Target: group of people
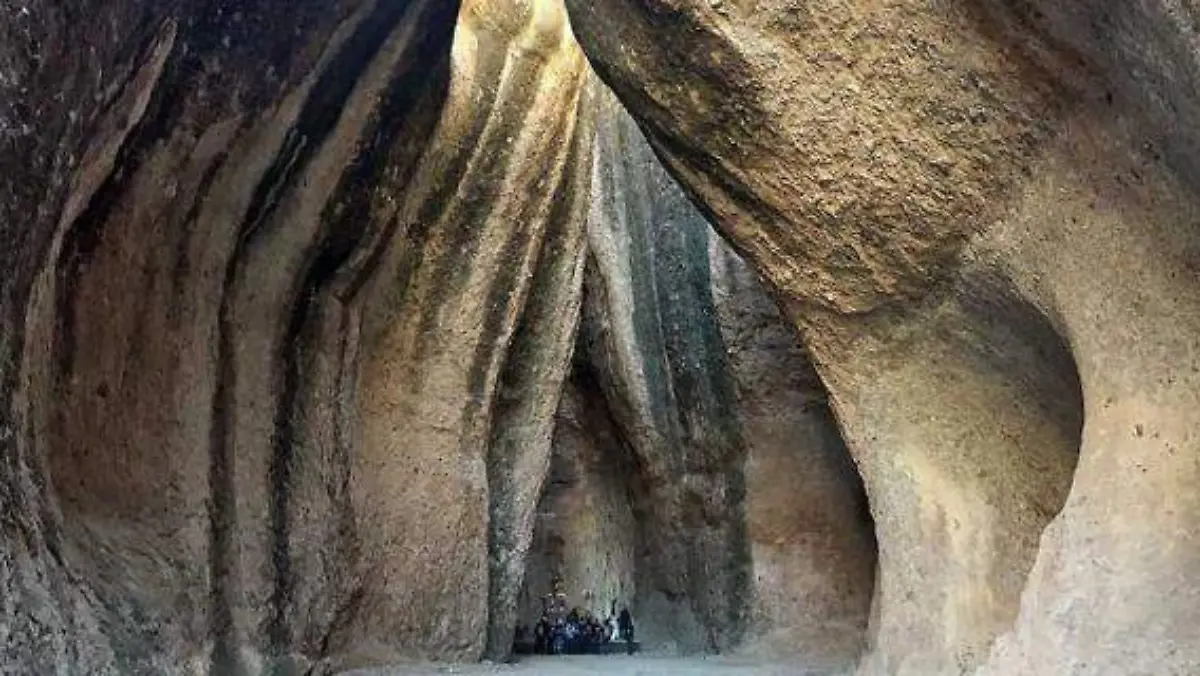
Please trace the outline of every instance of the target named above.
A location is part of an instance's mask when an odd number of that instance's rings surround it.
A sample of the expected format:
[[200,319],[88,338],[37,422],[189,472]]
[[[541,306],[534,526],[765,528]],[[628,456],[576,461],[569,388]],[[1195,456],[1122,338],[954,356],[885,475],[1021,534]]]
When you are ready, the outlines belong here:
[[[554,601],[543,603],[543,613],[533,629],[531,650],[534,654],[555,655],[595,654],[613,652],[614,644],[623,642],[625,651],[632,654],[636,649],[632,616],[628,608],[624,608],[618,613],[616,609],[617,603],[613,601],[609,616],[603,621],[590,612],[577,607],[567,612],[565,596],[560,594]],[[524,629],[518,628],[518,643],[522,642]]]

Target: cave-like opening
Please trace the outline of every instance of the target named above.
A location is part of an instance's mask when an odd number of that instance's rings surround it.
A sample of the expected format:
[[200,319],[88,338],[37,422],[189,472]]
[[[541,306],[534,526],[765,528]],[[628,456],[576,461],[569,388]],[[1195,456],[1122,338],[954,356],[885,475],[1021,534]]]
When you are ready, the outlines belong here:
[[557,602],[560,593],[573,609],[578,608],[595,617],[605,619],[623,608],[636,605],[638,561],[643,531],[638,524],[636,510],[640,505],[636,460],[613,420],[598,384],[585,365],[577,363],[565,388],[557,415],[549,468],[536,512],[531,549],[526,561],[526,573],[519,603],[522,619],[531,624]]
[[916,670],[972,669],[985,662],[997,637],[1012,628],[1044,531],[1063,507],[1071,486],[1080,446],[1083,409],[1079,376],[1070,348],[1050,314],[999,271],[982,265],[967,269],[913,315],[906,329],[890,334],[888,349],[861,349],[846,359],[867,375],[854,383],[839,383],[839,414],[879,522],[880,567],[870,635],[868,672],[899,663]]
[[614,602],[632,609],[643,649],[652,654],[732,653],[758,660],[848,666],[864,651],[875,581],[877,544],[863,486],[828,404],[828,397],[794,326],[782,315],[759,276],[720,238],[661,167],[623,111],[612,104],[597,136],[601,147],[594,193],[583,317],[573,367],[560,406],[547,478],[540,498],[520,601],[522,623],[531,635],[542,608],[561,592],[567,605],[606,618]]

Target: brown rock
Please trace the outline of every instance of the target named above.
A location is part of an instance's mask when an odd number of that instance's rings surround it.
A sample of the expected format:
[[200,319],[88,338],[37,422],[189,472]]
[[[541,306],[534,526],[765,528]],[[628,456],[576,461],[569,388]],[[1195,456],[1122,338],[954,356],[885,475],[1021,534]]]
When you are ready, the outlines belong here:
[[[456,37],[453,82],[441,124],[400,219],[414,229],[397,239],[389,276],[381,277],[363,329],[363,365],[357,392],[362,434],[351,474],[360,541],[355,620],[340,627],[334,645],[380,644],[381,652],[363,652],[375,662],[415,651],[426,656],[474,659],[481,654],[489,625],[489,601],[510,608],[492,621],[492,653],[509,650],[520,578],[507,558],[519,559],[528,541],[537,491],[545,471],[553,415],[570,352],[578,308],[585,188],[590,169],[590,125],[577,112],[585,103],[587,75],[581,54],[567,33],[563,10],[546,17],[544,8],[524,7],[517,17],[468,2]],[[491,522],[493,588],[489,590],[489,510]]]
[[524,604],[531,622],[557,576],[570,602],[604,617],[613,601],[631,607],[645,648],[673,652],[724,652],[746,646],[754,655],[790,656],[823,662],[854,661],[863,645],[874,574],[874,545],[860,484],[824,403],[824,394],[792,328],[766,296],[759,281],[732,252],[716,244],[709,226],[658,164],[632,120],[608,96],[601,99],[584,318],[575,371],[559,414],[550,479],[543,496]]
[[[0,545],[0,672],[44,674],[320,673],[411,658],[506,658],[515,625],[557,574],[596,612],[629,602],[646,648],[682,653],[728,652],[845,666],[861,652],[861,674],[1200,674],[1200,448],[1200,195],[1197,9],[1185,4],[973,0],[959,3],[762,0],[569,0],[573,29],[557,1],[250,3],[10,0],[0,4]],[[617,99],[590,76],[575,33]],[[706,215],[750,266],[710,235]]]
[[807,663],[853,663],[865,648],[868,613],[875,583],[876,543],[862,485],[828,406],[827,395],[794,329],[770,298],[762,281],[715,233],[711,233],[709,250],[715,307],[737,392],[736,405],[746,448],[746,517],[754,572],[753,615],[744,651],[762,658],[788,658]]
[[[5,517],[0,545],[0,670],[24,673],[252,673],[321,661],[320,669],[411,654],[478,658],[487,633],[489,525],[499,533],[527,532],[578,314],[583,244],[582,196],[591,167],[586,68],[558,7],[467,3],[452,58],[450,47],[458,3],[352,2],[318,9],[273,2],[232,10],[182,3],[23,3],[0,19],[2,255],[0,428],[5,460],[0,486]],[[515,599],[519,586],[496,571],[494,594]]]
[[1194,9],[1156,3],[1117,8],[1097,3],[724,3],[639,0],[568,1],[576,31],[596,68],[638,119],[664,161],[775,288],[804,334],[868,492],[880,542],[880,568],[869,657],[861,672],[1042,674],[1191,673],[1200,668],[1200,643],[1192,638],[1200,580],[1197,505],[1185,487],[1196,482],[1198,309],[1195,163],[1196,78]]
[[[547,596],[561,589],[571,607],[579,607],[604,620],[610,616],[614,603],[619,611],[627,606],[637,613],[637,584],[643,531],[634,510],[645,511],[644,488],[632,450],[613,421],[602,391],[584,365],[578,365],[564,392],[557,417],[550,468],[538,507],[537,519],[522,592],[521,618],[529,627],[540,618]],[[637,633],[645,629],[639,614],[635,614]]]

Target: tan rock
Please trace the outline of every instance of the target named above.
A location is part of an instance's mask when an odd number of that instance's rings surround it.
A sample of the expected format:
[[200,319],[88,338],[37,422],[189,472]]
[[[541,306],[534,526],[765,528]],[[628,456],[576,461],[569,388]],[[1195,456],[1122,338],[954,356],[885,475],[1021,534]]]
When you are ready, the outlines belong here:
[[5,515],[0,545],[0,670],[21,673],[255,673],[378,661],[402,655],[479,658],[487,635],[489,590],[513,603],[520,584],[489,568],[489,527],[526,541],[573,337],[580,294],[585,188],[591,171],[587,72],[558,6],[469,3],[451,55],[457,3],[349,1],[329,8],[270,2],[234,11],[198,6],[111,2],[94,12],[59,3],[25,4],[0,18],[1,238],[3,253],[0,413],[0,493]]
[[[717,243],[707,223],[658,164],[638,129],[611,97],[602,97],[597,128],[597,169],[589,227],[589,265],[577,365],[557,427],[551,484],[547,485],[526,598],[531,621],[557,573],[571,602],[605,615],[612,600],[631,607],[645,648],[680,653],[746,650],[760,657],[801,656],[824,663],[853,662],[862,649],[874,576],[875,551],[861,486],[823,400],[825,396],[793,329],[767,297],[761,283],[732,252]],[[622,515],[632,513],[633,532]]]
[[708,249],[715,307],[737,392],[736,404],[746,450],[746,516],[753,571],[753,607],[749,632],[741,651],[761,658],[794,660],[799,663],[853,664],[865,647],[868,613],[875,584],[876,542],[862,485],[827,404],[827,395],[793,327],[769,297],[763,281],[712,232]]
[[1182,674],[1200,670],[1200,642],[1192,637],[1200,582],[1195,500],[1197,416],[1197,238],[1194,184],[1197,98],[1193,8],[1157,3],[1116,8],[1099,3],[736,2],[568,1],[576,32],[595,66],[649,134],[662,159],[773,286],[804,333],[866,486],[879,537],[880,568],[867,673]]

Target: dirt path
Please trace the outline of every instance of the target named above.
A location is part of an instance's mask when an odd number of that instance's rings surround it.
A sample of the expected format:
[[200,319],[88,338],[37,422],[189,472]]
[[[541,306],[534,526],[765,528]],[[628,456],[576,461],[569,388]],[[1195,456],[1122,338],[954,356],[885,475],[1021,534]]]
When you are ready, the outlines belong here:
[[841,676],[845,673],[817,666],[806,666],[799,664],[767,664],[733,658],[693,658],[689,659],[615,655],[541,658],[528,658],[516,665],[486,664],[460,665],[408,665],[348,672],[346,676],[439,676],[443,675],[472,676],[503,674],[514,676],[736,676]]

